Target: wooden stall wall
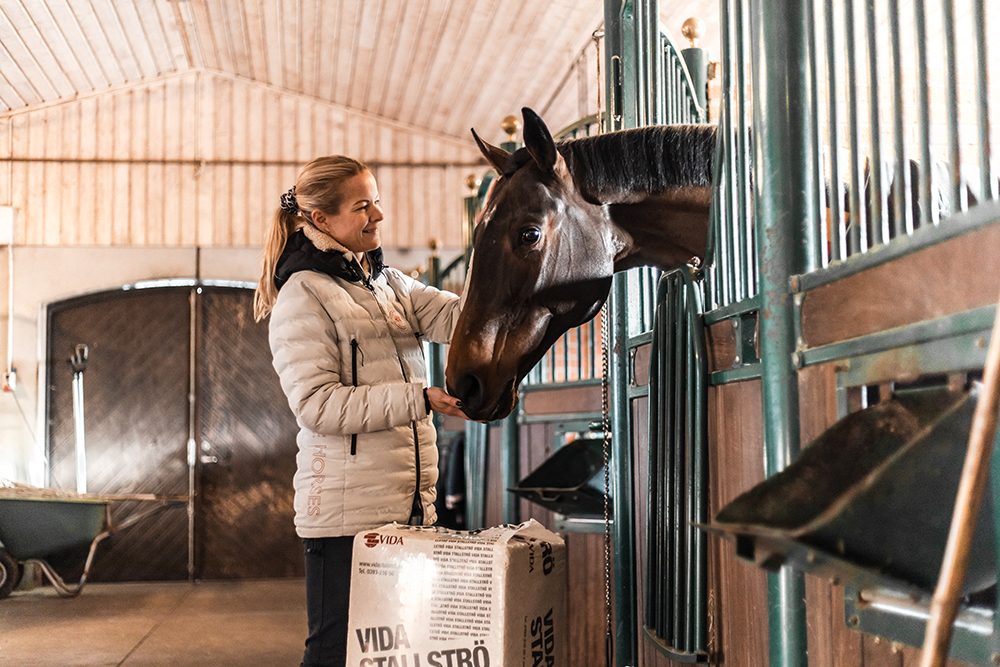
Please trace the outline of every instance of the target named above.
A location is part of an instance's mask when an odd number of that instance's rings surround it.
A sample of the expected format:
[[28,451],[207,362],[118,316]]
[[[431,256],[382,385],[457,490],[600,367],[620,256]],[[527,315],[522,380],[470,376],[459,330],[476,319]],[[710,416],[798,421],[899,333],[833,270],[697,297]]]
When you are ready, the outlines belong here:
[[[764,571],[737,559],[731,544],[712,536],[709,540],[709,649],[713,664],[734,667],[749,665],[767,665],[769,661],[766,575]],[[709,482],[709,515],[713,516],[729,502],[764,479],[763,462],[763,426],[760,380],[750,380],[710,387],[708,398]]]
[[481,170],[479,153],[472,144],[351,110],[342,106],[221,73],[190,72],[64,101],[0,115],[0,204],[16,209],[13,240],[16,245],[209,246],[258,247],[281,194],[289,188],[305,161],[320,155],[344,153],[369,162],[379,183],[386,219],[383,235],[386,248],[426,248],[429,238],[438,239],[443,247],[462,247],[463,177],[472,170]]

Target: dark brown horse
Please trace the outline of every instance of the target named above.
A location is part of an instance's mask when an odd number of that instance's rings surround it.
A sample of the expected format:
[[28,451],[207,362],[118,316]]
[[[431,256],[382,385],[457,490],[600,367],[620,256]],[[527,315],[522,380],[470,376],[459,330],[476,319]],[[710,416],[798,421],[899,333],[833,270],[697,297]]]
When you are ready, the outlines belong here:
[[518,384],[560,335],[594,317],[607,299],[613,273],[643,264],[669,268],[705,254],[715,139],[714,126],[656,126],[555,143],[542,120],[532,110],[524,108],[524,147],[512,154],[485,143],[472,131],[482,152],[500,175],[473,236],[473,260],[464,296],[465,302],[448,354],[446,384],[470,418],[483,421],[504,418],[516,406]]

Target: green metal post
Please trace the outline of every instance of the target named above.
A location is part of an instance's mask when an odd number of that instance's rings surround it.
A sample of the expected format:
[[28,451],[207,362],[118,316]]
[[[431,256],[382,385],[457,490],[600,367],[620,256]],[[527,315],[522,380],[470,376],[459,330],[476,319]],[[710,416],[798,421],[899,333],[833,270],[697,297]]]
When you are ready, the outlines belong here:
[[[439,387],[444,387],[444,362],[443,345],[436,343],[428,343],[428,354],[429,382],[430,386]],[[427,279],[428,284],[440,288],[441,286],[441,261],[435,249],[428,260]],[[441,430],[443,423],[443,415],[432,411],[432,421],[436,429]]]
[[465,466],[466,488],[466,525],[469,530],[485,528],[486,460],[489,432],[489,425],[476,422],[465,422]]
[[633,456],[630,423],[630,408],[627,389],[628,379],[628,355],[623,346],[628,337],[626,308],[627,302],[626,275],[618,274],[614,277],[609,314],[612,341],[608,367],[609,415],[611,433],[611,483],[614,548],[615,642],[615,666],[624,667],[636,664],[638,627],[637,623],[635,566],[636,560],[633,514]]
[[[753,137],[757,176],[754,180],[759,284],[761,299],[760,329],[765,458],[765,474],[770,477],[790,464],[799,453],[799,412],[795,355],[794,299],[790,279],[804,270],[807,256],[805,226],[815,211],[807,178],[815,158],[811,116],[815,102],[810,96],[807,38],[809,31],[803,3],[798,0],[751,0],[751,31],[753,66]],[[805,589],[803,575],[784,567],[780,572],[768,575],[768,606],[770,667],[807,667]]]
[[[609,311],[610,340],[608,380],[610,398],[609,415],[611,434],[611,480],[614,551],[614,617],[614,664],[618,667],[637,665],[639,631],[635,571],[636,558],[635,545],[632,433],[628,392],[628,358],[627,277],[620,273],[613,280]],[[605,70],[608,74],[608,130],[632,128],[662,121],[662,56],[660,49],[658,0],[605,0]]]
[[464,204],[466,228],[466,238],[465,261],[466,267],[468,267],[472,252],[472,246],[471,242],[473,235],[476,218],[480,210],[482,203],[482,197],[478,194],[464,197]]
[[518,524],[520,520],[520,501],[509,489],[516,487],[519,481],[520,446],[519,431],[519,421],[520,407],[509,415],[502,423],[502,447],[503,457],[501,462],[503,486],[502,513],[504,524]]
[[709,55],[708,50],[697,47],[691,47],[682,50],[681,54],[688,69],[697,98],[698,105],[705,110],[705,117],[707,122],[707,83],[708,79]]

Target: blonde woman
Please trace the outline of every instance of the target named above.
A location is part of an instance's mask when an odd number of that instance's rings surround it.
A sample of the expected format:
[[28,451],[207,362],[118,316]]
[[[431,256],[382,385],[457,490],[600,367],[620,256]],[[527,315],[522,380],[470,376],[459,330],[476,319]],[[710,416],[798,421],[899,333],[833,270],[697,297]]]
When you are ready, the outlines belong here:
[[270,314],[269,335],[274,367],[299,425],[294,507],[297,533],[304,541],[309,632],[302,667],[345,666],[352,538],[355,534],[391,522],[425,526],[435,522],[435,484],[438,476],[436,434],[430,418],[431,410],[464,418],[458,401],[439,388],[425,386],[426,370],[421,341],[449,342],[460,309],[458,296],[426,286],[383,264],[380,237],[383,217],[376,180],[362,163],[344,156],[319,157],[307,164],[275,213],[264,249],[262,276],[254,299],[257,320]]

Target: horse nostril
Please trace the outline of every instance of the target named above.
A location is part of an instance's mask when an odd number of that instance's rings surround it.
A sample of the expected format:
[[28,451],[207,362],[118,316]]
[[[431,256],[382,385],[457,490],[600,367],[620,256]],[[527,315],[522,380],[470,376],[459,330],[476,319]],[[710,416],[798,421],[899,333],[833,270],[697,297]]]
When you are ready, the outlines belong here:
[[475,373],[469,372],[461,377],[454,388],[453,395],[461,401],[467,410],[474,410],[480,407],[483,397],[483,386],[481,381]]

